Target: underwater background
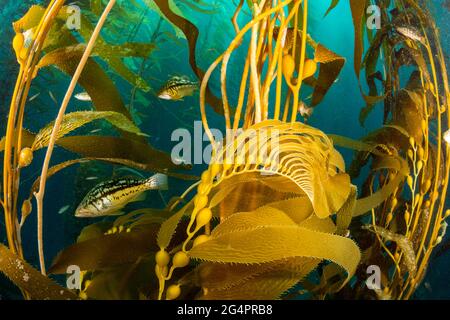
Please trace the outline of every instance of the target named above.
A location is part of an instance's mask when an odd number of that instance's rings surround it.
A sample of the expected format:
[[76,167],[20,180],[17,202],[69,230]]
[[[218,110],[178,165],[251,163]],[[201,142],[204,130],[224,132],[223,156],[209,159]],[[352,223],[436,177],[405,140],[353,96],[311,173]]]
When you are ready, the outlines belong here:
[[[147,59],[137,58],[127,58],[125,62],[129,68],[140,75],[152,89],[147,92],[135,88],[114,73],[110,74],[124,101],[141,131],[149,135],[148,139],[152,146],[170,153],[176,142],[171,141],[171,133],[178,128],[186,128],[193,133],[194,121],[200,121],[198,94],[179,101],[168,101],[156,98],[156,92],[171,76],[178,75],[196,79],[188,62],[187,40],[153,10],[126,10],[134,5],[120,0],[106,22],[104,37],[114,43],[133,41],[154,43],[156,48]],[[329,1],[311,1],[309,32],[313,35],[320,35],[321,43],[347,59],[346,63],[338,79],[307,123],[329,134],[337,134],[359,139],[378,127],[383,114],[382,108],[376,108],[368,117],[363,128],[359,121],[359,111],[364,104],[353,69],[353,46],[354,38],[349,1],[342,1],[327,16],[323,17],[329,6]],[[116,176],[137,175],[149,176],[148,172],[139,172],[107,164],[90,162],[63,170],[48,181],[45,200],[44,241],[48,265],[60,250],[75,242],[82,228],[93,222],[74,217],[73,212],[85,194],[100,181]],[[235,34],[230,19],[234,11],[237,0],[204,0],[199,3],[207,4],[203,12],[195,10],[190,4],[198,1],[181,0],[175,1],[185,16],[197,26],[200,32],[197,48],[197,62],[204,70],[225,50]],[[48,1],[26,0],[22,1],[0,0],[0,107],[0,131],[3,137],[6,128],[8,109],[19,67],[11,44],[14,34],[12,23],[22,17],[32,5],[39,4],[46,6]],[[54,119],[69,82],[70,78],[54,68],[49,68],[33,82],[29,97],[37,95],[29,104],[26,111],[24,126],[34,133]],[[450,249],[431,260],[426,277],[414,295],[414,299],[450,299]],[[440,32],[443,49],[447,55],[450,51],[450,12],[448,0],[432,0],[430,6]],[[25,258],[33,266],[38,267],[36,232],[36,215],[33,210],[22,232]],[[152,192],[145,201],[149,206],[162,208],[173,197],[181,194],[189,186],[188,182],[170,178],[168,191]],[[45,153],[37,153],[33,162],[22,175],[23,190],[28,190],[39,174]],[[0,299],[21,299],[20,291],[0,274]],[[92,110],[92,102],[72,99],[67,111]],[[52,158],[52,163],[57,163],[70,159],[70,153],[58,147]],[[222,119],[209,109],[208,114],[211,127],[223,129]],[[231,76],[236,73],[236,81],[230,80],[229,92],[238,91],[240,67],[230,72]],[[89,124],[76,132],[82,133],[97,132],[98,125]],[[339,148],[348,165],[352,159],[352,152]],[[192,174],[200,175],[207,165],[194,165]],[[0,228],[0,240],[4,245],[7,241],[3,224]],[[83,8],[89,8],[89,1],[81,0],[73,3]],[[246,7],[239,20],[248,21],[250,13]],[[214,93],[220,93],[220,85],[212,83],[211,88]],[[142,8],[146,8],[143,0],[130,1]],[[245,55],[247,47],[238,48],[237,55]],[[111,130],[111,126],[104,122],[101,130]],[[448,244],[450,234],[442,242]],[[98,222],[110,218],[97,218]],[[28,194],[20,194],[23,200]],[[83,91],[79,87],[75,93]]]

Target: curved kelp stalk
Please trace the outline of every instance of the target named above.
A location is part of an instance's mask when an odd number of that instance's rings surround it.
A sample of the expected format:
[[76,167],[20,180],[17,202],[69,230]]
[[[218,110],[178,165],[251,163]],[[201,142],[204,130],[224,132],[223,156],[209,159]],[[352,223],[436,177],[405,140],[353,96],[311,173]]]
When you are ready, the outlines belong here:
[[[22,148],[22,129],[24,114],[24,110],[32,80],[36,75],[36,68],[44,42],[49,31],[54,22],[59,11],[63,5],[64,1],[53,0],[45,11],[41,19],[34,32],[33,40],[31,44],[24,42],[24,36],[21,32],[17,33],[13,41],[13,45],[18,61],[20,65],[20,69],[11,103],[5,139],[3,173],[3,204],[7,237],[10,250],[21,257],[23,256],[20,234],[18,231],[17,214],[17,205],[18,187],[20,179],[19,161]],[[21,28],[21,24],[15,25],[16,32]],[[35,7],[31,7],[31,12],[35,12]]]

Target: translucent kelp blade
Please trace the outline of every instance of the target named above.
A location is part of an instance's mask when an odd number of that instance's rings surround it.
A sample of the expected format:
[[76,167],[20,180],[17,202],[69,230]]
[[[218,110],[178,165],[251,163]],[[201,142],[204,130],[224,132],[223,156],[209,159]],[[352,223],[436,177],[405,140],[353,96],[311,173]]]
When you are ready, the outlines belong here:
[[320,63],[320,68],[319,75],[314,88],[312,99],[311,106],[315,106],[319,104],[323,99],[330,88],[338,77],[343,67],[346,59],[338,55],[326,48],[322,45],[318,44],[315,49],[315,61]]
[[193,201],[191,201],[182,208],[175,214],[168,219],[162,224],[157,236],[157,243],[160,248],[167,248],[169,245],[182,218],[185,214],[189,214],[193,207]]
[[356,205],[357,193],[357,188],[354,186],[352,186],[350,194],[347,200],[341,208],[337,213],[336,217],[337,233],[340,235],[345,235],[353,217]]
[[154,239],[159,227],[156,223],[127,232],[105,235],[80,242],[68,247],[58,254],[49,270],[53,274],[62,274],[66,273],[67,267],[71,265],[75,265],[79,266],[81,270],[95,270],[127,263],[133,263],[140,257],[158,249],[155,242],[150,239]]
[[406,178],[409,173],[407,163],[403,159],[392,157],[387,156],[382,159],[378,165],[378,167],[374,167],[373,170],[387,169],[397,171],[393,178],[385,185],[377,191],[371,195],[367,197],[358,199],[356,203],[354,212],[354,216],[358,216],[364,214],[368,212],[372,209],[377,207],[389,198],[395,190]]
[[127,164],[138,169],[148,171],[153,171],[165,173],[169,173],[174,170],[181,169],[189,169],[188,165],[177,165],[173,163],[170,156],[162,151],[155,149],[147,144],[124,138],[100,136],[71,136],[59,139],[57,144],[62,147],[72,152],[77,153],[87,158],[105,159],[106,162],[109,159],[123,159],[123,164]]
[[236,299],[246,299],[267,300],[278,299],[285,292],[291,288],[305,277],[316,268],[321,259],[309,258],[291,258],[258,265],[245,265],[239,264],[235,265],[225,264],[209,264],[209,270],[202,269],[201,273],[207,271],[208,275],[202,278],[201,285],[207,289],[206,293],[199,298],[212,300],[223,299],[227,300]]
[[282,212],[272,208],[263,212],[239,213],[233,215],[215,228],[211,234],[211,240],[194,247],[189,252],[190,257],[213,262],[258,264],[287,258],[300,257],[311,257],[330,260],[344,268],[348,275],[347,280],[353,275],[360,260],[360,252],[358,246],[350,239],[326,233],[311,230],[298,226]]
[[185,38],[186,33],[184,31],[178,24],[174,23],[172,19],[165,14],[165,8],[171,12],[173,14],[185,19],[185,18],[182,12],[177,6],[174,0],[166,0],[165,3],[165,7],[163,8],[160,7],[157,1],[149,0],[143,0],[143,1],[151,10],[156,12],[157,13],[162,17],[170,24],[171,24],[175,31],[177,37],[180,38]]
[[[93,55],[97,55],[102,59],[120,76],[131,84],[136,86],[140,89],[147,91],[151,89],[144,79],[130,70],[122,59],[125,57],[147,57],[154,48],[154,44],[130,43],[126,43],[121,45],[115,46],[105,41],[103,37],[100,36],[97,40]],[[94,27],[90,21],[83,15],[81,15],[80,27],[77,31],[86,42],[88,41],[94,29]],[[66,7],[60,11],[59,18],[65,21],[70,18],[70,10],[69,12]]]
[[151,292],[157,285],[153,270],[154,264],[154,252],[139,258],[136,262],[107,269],[94,273],[85,291],[88,299],[103,300],[135,300],[139,299],[139,293],[143,293]]
[[[125,43],[121,45],[112,45],[104,43],[96,45],[92,53],[91,57],[100,57],[107,62],[110,67],[119,75],[133,85],[146,92],[150,91],[150,86],[141,78],[135,74],[122,62],[121,58],[132,57],[148,57],[155,47],[155,44],[139,43]],[[38,68],[43,68],[49,65],[55,64],[55,61],[70,58],[70,56],[81,56],[85,48],[85,44],[77,44],[59,48],[52,51],[45,55],[39,62]]]
[[[290,198],[294,195],[280,192],[274,192],[273,189],[260,182],[254,182],[248,181],[237,184],[228,185],[228,188],[223,188],[222,183],[216,188],[220,190],[211,197],[210,208],[214,208],[213,213],[217,212],[221,219],[226,218],[232,214],[238,212],[252,211],[264,205],[269,204],[275,201]],[[233,181],[238,179],[229,179]],[[288,179],[284,179],[285,182]]]
[[324,16],[326,16],[338,5],[340,0],[331,0],[331,3]]
[[363,33],[364,19],[365,13],[367,6],[367,0],[350,0],[350,5],[352,14],[354,29],[355,38],[354,53],[354,68],[356,76],[359,78],[361,69],[363,50]]
[[31,299],[42,300],[58,300],[77,299],[77,296],[65,288],[58,285],[50,279],[39,272],[22,259],[11,252],[8,248],[1,244],[0,245],[0,271],[7,277],[17,286],[28,294]]
[[280,264],[286,263],[293,264],[296,262],[298,264],[303,264],[308,261],[311,263],[316,264],[320,262],[320,259],[308,258],[295,258],[291,259],[288,259],[255,265],[241,264],[230,264],[207,262],[201,263],[195,271],[195,281],[196,283],[209,291],[219,291],[228,289],[239,286],[259,275],[280,268]]
[[[57,135],[57,139],[59,139],[71,132],[88,123],[100,119],[106,119],[113,125],[122,130],[139,135],[144,135],[137,126],[135,126],[133,122],[123,115],[123,114],[111,111],[80,111],[64,114],[60,129]],[[33,151],[47,146],[48,144],[53,130],[54,122],[52,122],[39,131],[32,146]]]
[[423,94],[407,90],[402,90],[397,93],[396,100],[396,104],[392,114],[393,115],[392,124],[402,127],[408,132],[408,137],[413,137],[418,144],[421,146],[424,139],[424,132],[422,128],[422,121],[425,121],[427,116],[424,111],[423,102]]

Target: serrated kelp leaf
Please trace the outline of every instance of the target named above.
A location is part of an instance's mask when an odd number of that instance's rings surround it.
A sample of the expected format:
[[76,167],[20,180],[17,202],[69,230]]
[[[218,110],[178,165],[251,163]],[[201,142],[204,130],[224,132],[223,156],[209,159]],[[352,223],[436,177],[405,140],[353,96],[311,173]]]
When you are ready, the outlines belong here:
[[[227,235],[229,233],[256,229],[254,228],[283,226],[290,226],[295,225],[295,222],[287,215],[275,208],[267,206],[268,207],[263,207],[251,212],[243,212],[237,213],[231,216],[214,229],[214,238]],[[272,260],[268,260],[267,262]]]
[[363,32],[365,23],[364,22],[365,11],[367,7],[367,0],[350,0],[350,4],[353,22],[354,28],[354,68],[356,76],[359,78],[361,66],[363,51]]
[[345,235],[353,217],[354,212],[356,204],[357,194],[357,188],[352,185],[350,194],[347,200],[338,212],[336,216],[337,234],[341,235]]
[[[278,201],[272,202],[266,206],[271,207],[279,210],[283,212],[293,221],[298,224],[302,223],[305,220],[313,214],[313,208],[311,203],[308,197],[304,196],[302,197],[297,197],[289,199]],[[264,206],[261,210],[265,210]]]
[[[345,173],[338,173],[338,167],[343,167],[342,158],[329,156],[335,152],[331,140],[321,131],[301,123],[288,124],[274,120],[267,120],[254,125],[245,130],[236,137],[235,142],[221,146],[211,163],[234,159],[232,168],[222,173],[214,185],[220,184],[223,180],[231,179],[235,176],[249,172],[260,171],[266,175],[279,176],[286,181],[290,180],[297,185],[297,193],[305,193],[313,204],[315,214],[320,217],[327,217],[338,210],[346,200],[350,191],[350,179]],[[277,161],[257,163],[249,166],[241,166],[246,161],[255,163],[255,137],[260,137],[268,145],[272,144],[272,137],[274,130],[277,142],[270,152],[272,157],[277,157]],[[278,189],[279,185],[273,188]]]
[[220,224],[211,232],[211,240],[194,247],[189,252],[190,257],[211,262],[259,264],[294,257],[309,257],[330,260],[344,268],[348,274],[348,278],[352,276],[360,260],[360,252],[356,244],[350,239],[326,233],[310,230],[297,225],[281,211],[274,209],[269,211],[265,211],[263,216],[262,212],[240,213],[235,214]]
[[409,172],[408,165],[403,159],[386,156],[381,162],[374,170],[378,169],[389,169],[398,171],[393,178],[385,185],[377,191],[371,195],[367,197],[358,199],[355,206],[354,212],[354,216],[358,216],[364,214],[368,212],[372,209],[378,207],[382,203],[387,200],[398,187],[401,182],[405,180]]
[[[56,138],[57,140],[71,132],[95,120],[102,119],[108,120],[111,124],[124,131],[140,135],[144,135],[137,126],[125,116],[123,114],[111,111],[78,111],[70,113],[64,115],[61,125]],[[48,144],[53,130],[54,122],[52,122],[39,131],[32,146],[33,151],[47,146]]]
[[263,300],[271,300],[280,298],[281,295],[300,281],[312,271],[316,268],[320,261],[319,259],[309,258],[291,258],[264,264],[256,265],[244,265],[240,264],[236,265],[220,264],[216,263],[212,264],[207,264],[209,270],[202,269],[203,276],[201,279],[201,285],[208,290],[199,299],[218,300],[222,299],[227,300],[237,299],[242,300],[250,299]]
[[105,159],[105,161],[117,159],[129,160],[121,162],[124,164],[127,163],[131,166],[146,171],[153,171],[165,173],[169,173],[173,170],[182,169],[188,169],[190,166],[182,165],[175,165],[172,161],[170,156],[162,151],[155,149],[148,144],[124,138],[100,136],[70,136],[59,139],[57,144],[62,147],[72,152],[77,153],[87,158]]
[[48,272],[54,274],[61,274],[66,273],[67,267],[71,265],[75,265],[79,266],[81,270],[95,270],[123,264],[135,262],[138,258],[151,252],[158,250],[156,244],[153,240],[158,229],[158,224],[153,224],[128,232],[124,232],[102,236],[77,243],[66,248],[58,254]]
[[338,174],[330,178],[326,184],[321,183],[316,179],[314,185],[315,194],[313,202],[314,211],[318,217],[323,218],[327,217],[331,213],[337,212],[340,209],[347,199],[350,193],[351,184],[349,175],[345,174]]
[[60,286],[49,278],[43,275],[18,256],[10,251],[8,248],[1,244],[0,245],[0,271],[17,286],[28,294],[31,299],[40,300],[60,300],[77,299],[76,295],[65,288]]
[[157,243],[160,248],[167,248],[169,245],[182,218],[186,213],[187,211],[192,210],[193,206],[193,202],[191,201],[183,207],[176,213],[169,218],[162,224],[157,236]]
[[329,50],[319,43],[316,47],[315,56],[315,61],[320,63],[319,75],[314,88],[311,106],[315,106],[319,104],[323,99],[330,88],[338,77],[345,63],[345,58],[342,57]]

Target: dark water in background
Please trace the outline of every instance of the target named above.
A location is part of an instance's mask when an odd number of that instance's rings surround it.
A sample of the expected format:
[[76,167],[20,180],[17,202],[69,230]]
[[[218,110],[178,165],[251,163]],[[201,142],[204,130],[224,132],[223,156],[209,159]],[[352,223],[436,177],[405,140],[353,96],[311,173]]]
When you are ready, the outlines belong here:
[[[311,2],[310,34],[327,47],[348,59],[337,83],[333,86],[310,120],[310,124],[328,133],[344,135],[357,140],[379,126],[383,117],[380,107],[367,118],[365,129],[358,122],[359,110],[364,104],[353,69],[353,28],[348,1],[342,1],[325,19],[321,18],[329,5],[328,1]],[[46,262],[48,266],[59,250],[74,242],[81,228],[94,220],[77,220],[71,215],[81,199],[82,191],[75,189],[76,177],[81,172],[78,165],[65,170],[48,180],[45,201],[44,235],[45,241]],[[139,125],[142,131],[151,135],[149,139],[153,146],[169,152],[175,143],[170,138],[173,130],[182,127],[192,130],[193,122],[201,119],[195,97],[188,97],[184,101],[176,102],[159,100],[151,93],[141,93],[148,102],[135,104],[136,111],[141,114]],[[11,23],[21,17],[32,4],[44,3],[48,1],[22,1],[0,0],[0,58],[0,136],[4,135],[10,98],[18,71],[16,60],[11,48],[13,33]],[[197,48],[197,59],[201,67],[206,69],[217,55],[226,49],[234,34],[229,18],[234,10],[229,1],[221,1],[220,12],[215,15],[201,15],[187,9],[185,15],[196,24],[200,31],[200,42]],[[58,108],[47,92],[51,91],[60,104],[70,79],[57,71],[46,69],[42,74],[46,79],[36,78],[29,96],[39,92],[40,96],[28,105],[25,126],[34,132],[55,118]],[[171,74],[194,76],[187,62],[188,53],[185,40],[178,39],[158,44],[158,50],[151,54],[143,77],[156,91]],[[450,287],[447,282],[450,277],[450,252],[431,262],[427,275],[422,285],[417,291],[415,297],[423,299],[443,298],[450,299]],[[23,242],[27,260],[38,267],[35,210],[23,228]],[[436,22],[440,28],[444,50],[449,53],[449,12],[442,7],[443,0],[433,1]],[[23,171],[22,190],[28,190],[40,171],[44,153],[41,149],[30,167]],[[134,41],[149,41],[160,17],[149,11],[147,20],[140,28]],[[165,201],[183,192],[188,183],[171,179],[171,190],[163,194]],[[240,81],[241,67],[232,67],[228,84],[230,95],[237,90]],[[131,86],[119,77],[113,77],[125,103],[129,104]],[[0,277],[0,298],[15,298],[16,291]],[[51,162],[55,164],[73,157],[69,153],[57,148]],[[164,201],[156,194],[152,194],[146,198],[148,206],[161,207]],[[209,110],[210,126],[222,129],[223,123],[222,119]],[[89,108],[89,104],[73,99],[67,112]],[[97,168],[104,178],[111,174],[111,166],[99,164]],[[76,184],[85,191],[98,182],[84,180],[83,184]],[[173,33],[173,28],[163,20],[160,31]],[[349,165],[352,154],[346,150],[340,150]],[[4,227],[0,226],[0,241],[5,242]],[[59,209],[67,205],[71,206],[64,214],[58,214]],[[236,53],[241,58],[246,49],[243,45]],[[194,166],[195,173],[200,173],[206,166]],[[244,12],[241,16],[241,26],[248,17]],[[111,39],[111,43],[119,43],[127,39]],[[140,59],[131,62],[139,69]],[[212,89],[218,93],[219,85],[212,85]],[[89,126],[82,133],[96,127]],[[88,1],[77,1],[83,5]],[[28,194],[23,192],[22,199]]]

